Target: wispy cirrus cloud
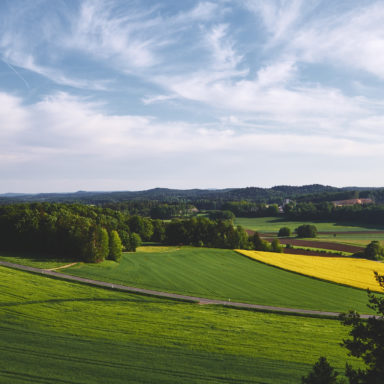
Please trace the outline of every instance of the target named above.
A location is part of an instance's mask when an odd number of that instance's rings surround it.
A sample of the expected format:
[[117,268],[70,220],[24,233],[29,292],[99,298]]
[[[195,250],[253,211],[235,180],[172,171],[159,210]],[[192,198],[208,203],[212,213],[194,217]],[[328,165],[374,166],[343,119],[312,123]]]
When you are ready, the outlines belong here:
[[234,43],[230,36],[229,30],[229,26],[225,24],[220,24],[218,25],[214,25],[210,31],[206,35],[205,40],[206,38],[207,48],[209,49],[212,56],[212,61],[213,69],[218,70],[232,70],[236,69],[241,62],[242,56],[237,53],[234,47]]
[[243,0],[242,3],[248,10],[259,15],[266,29],[271,37],[268,37],[274,42],[275,42],[282,38],[286,38],[289,32],[296,28],[297,23],[304,17],[304,5],[306,10],[309,4],[311,8],[316,3],[312,1],[306,2],[302,0],[272,0],[268,1],[256,0]]
[[341,67],[349,66],[347,67],[363,70],[381,79],[384,79],[384,29],[382,21],[384,17],[384,4],[380,1],[367,6],[359,6],[340,15],[334,16],[327,16],[313,22],[297,32],[293,40],[290,45],[290,49],[298,53],[298,59],[311,63],[324,62]]
[[[183,32],[195,29],[200,32],[200,23],[207,23],[225,12],[226,8],[214,2],[203,1],[188,9],[167,14],[163,12],[160,4],[142,7],[137,4],[103,0],[84,0],[76,7],[71,8],[60,3],[55,7],[48,7],[48,12],[39,14],[29,7],[19,12],[19,6],[10,7],[4,27],[0,29],[2,33],[0,40],[0,53],[4,62],[44,76],[58,84],[87,89],[104,89],[104,83],[108,83],[108,79],[86,78],[90,74],[83,71],[80,76],[73,73],[71,66],[66,63],[74,57],[77,63],[79,57],[86,61],[93,60],[89,65],[100,63],[106,68],[143,77],[147,75],[146,70],[161,65],[176,68],[168,61],[166,49],[182,43]],[[27,29],[26,21],[32,12],[38,14],[32,35]]]
[[88,52],[95,57],[109,62],[110,66],[114,66],[126,72],[138,71],[142,74],[148,68],[160,65],[166,65],[167,60],[163,51],[170,46],[180,44],[180,35],[183,31],[197,27],[199,23],[208,22],[226,10],[220,9],[219,5],[213,2],[198,2],[195,7],[169,15],[162,14],[160,4],[145,8],[137,8],[131,7],[128,12],[122,12],[122,6],[112,2],[99,1],[84,1],[81,6],[79,16],[73,21],[71,31],[67,44],[71,48],[77,48],[82,52]]

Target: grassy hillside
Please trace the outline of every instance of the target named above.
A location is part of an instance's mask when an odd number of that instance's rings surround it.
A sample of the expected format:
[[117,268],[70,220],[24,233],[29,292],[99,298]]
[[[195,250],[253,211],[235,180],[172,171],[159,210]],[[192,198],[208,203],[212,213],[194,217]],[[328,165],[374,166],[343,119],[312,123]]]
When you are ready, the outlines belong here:
[[364,291],[324,282],[278,269],[249,259],[230,250],[226,250],[186,247],[180,249],[175,247],[165,248],[143,247],[136,253],[124,254],[120,264],[110,261],[106,261],[97,265],[84,264],[65,269],[65,273],[127,285],[204,297],[252,303],[265,305],[333,311],[347,311],[352,308],[364,313],[371,313],[366,306],[367,296]]
[[101,289],[57,280],[0,267],[0,349],[1,353],[0,382],[5,384],[48,383],[72,384],[123,383],[282,383],[298,383],[301,376],[307,372],[320,355],[327,355],[331,363],[342,372],[347,357],[345,351],[338,344],[347,331],[338,321],[269,314],[169,301]]
[[236,225],[240,225],[247,229],[249,229],[261,232],[277,232],[282,227],[289,227],[292,231],[299,226],[303,224],[312,224],[317,227],[318,231],[325,232],[332,232],[355,231],[383,230],[384,226],[362,226],[357,224],[351,223],[318,222],[306,221],[289,221],[276,217],[263,217],[261,218],[236,218],[235,223]]

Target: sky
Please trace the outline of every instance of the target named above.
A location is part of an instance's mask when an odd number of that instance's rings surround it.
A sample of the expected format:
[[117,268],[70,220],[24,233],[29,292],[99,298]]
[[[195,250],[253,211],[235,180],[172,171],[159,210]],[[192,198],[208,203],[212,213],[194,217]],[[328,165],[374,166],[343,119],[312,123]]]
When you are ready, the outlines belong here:
[[384,186],[384,2],[364,0],[71,0],[0,0],[0,192],[50,192],[140,190],[157,187],[180,188],[270,187],[276,185],[300,185],[317,183],[336,186]]

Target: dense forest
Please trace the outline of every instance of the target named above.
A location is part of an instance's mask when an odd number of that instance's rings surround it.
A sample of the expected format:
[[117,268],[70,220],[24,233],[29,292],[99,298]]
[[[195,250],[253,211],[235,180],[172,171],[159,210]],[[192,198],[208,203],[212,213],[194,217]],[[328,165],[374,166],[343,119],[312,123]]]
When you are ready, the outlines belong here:
[[167,244],[177,244],[214,247],[219,248],[249,248],[248,234],[240,227],[235,228],[231,220],[211,220],[204,217],[184,219],[176,219],[168,222],[129,214],[109,208],[74,204],[46,203],[25,203],[0,206],[0,250],[31,251],[67,258],[71,257],[88,262],[98,262],[108,258],[116,260],[120,257],[122,248],[132,252],[142,241],[152,241]]
[[293,203],[287,204],[284,208],[284,216],[290,220],[328,220],[338,222],[352,222],[370,224],[384,224],[384,205],[380,204],[363,205],[357,204],[349,206],[335,206],[331,203],[324,202],[322,203],[314,203],[310,202],[308,203]]
[[[281,251],[280,244],[270,244],[261,240],[256,233],[250,239],[244,229],[233,226],[233,218],[240,217],[283,216],[288,220],[300,221],[313,220],[324,220],[338,222],[351,222],[384,225],[384,189],[377,189],[339,188],[313,185],[301,187],[280,186],[268,189],[254,188],[219,190],[194,190],[184,191],[161,189],[138,192],[91,193],[35,195],[14,195],[0,197],[0,250],[31,251],[64,258],[74,258],[88,262],[98,262],[107,258],[118,261],[123,250],[134,251],[142,241],[176,245],[189,245],[222,248],[236,248]],[[337,206],[331,201],[369,197],[374,204]],[[20,199],[58,199],[66,202],[32,202],[14,203]],[[261,199],[273,199],[275,203],[257,201],[256,195]],[[75,194],[79,201],[72,203]],[[295,200],[285,196],[298,196]],[[284,198],[282,205],[277,203]],[[89,199],[93,203],[86,203]]]

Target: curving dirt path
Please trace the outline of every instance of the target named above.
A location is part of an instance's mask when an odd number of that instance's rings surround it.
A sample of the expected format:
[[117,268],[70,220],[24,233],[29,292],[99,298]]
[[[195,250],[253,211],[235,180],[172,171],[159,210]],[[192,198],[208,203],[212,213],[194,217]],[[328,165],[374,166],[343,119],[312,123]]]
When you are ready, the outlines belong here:
[[78,262],[74,262],[63,266],[47,269],[45,270],[50,271],[54,271],[56,270],[68,268],[77,264],[78,264]]
[[[332,312],[281,307],[252,304],[211,299],[184,295],[145,289],[100,281],[59,273],[52,270],[43,269],[16,264],[4,261],[0,261],[0,266],[2,266],[25,271],[50,276],[61,279],[73,281],[106,288],[153,296],[177,300],[191,302],[206,305],[220,305],[237,308],[251,309],[268,312],[275,312],[283,314],[291,314],[326,317],[338,317],[340,313]],[[366,318],[373,317],[373,315],[361,315],[362,318]]]

